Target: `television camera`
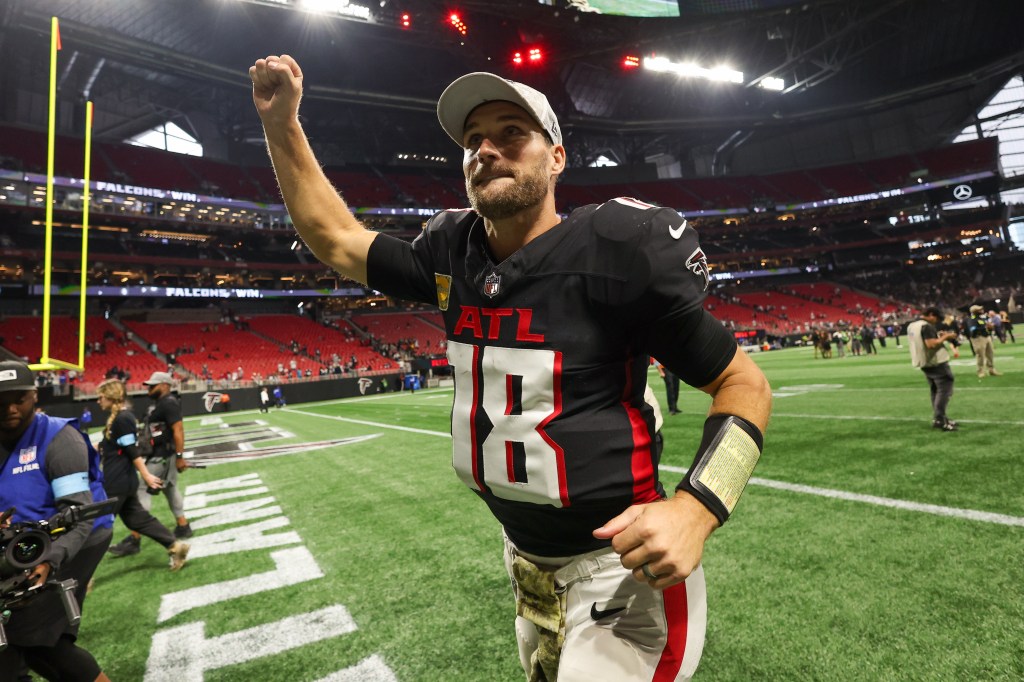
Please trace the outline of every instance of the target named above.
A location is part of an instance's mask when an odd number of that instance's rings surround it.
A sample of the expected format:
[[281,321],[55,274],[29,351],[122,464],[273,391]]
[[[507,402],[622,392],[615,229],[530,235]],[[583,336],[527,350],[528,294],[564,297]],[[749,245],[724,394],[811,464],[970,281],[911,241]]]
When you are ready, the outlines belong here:
[[74,593],[78,582],[73,579],[58,581],[51,578],[41,585],[33,585],[30,577],[37,566],[47,560],[50,554],[52,540],[66,533],[77,523],[92,520],[112,512],[117,503],[117,497],[106,501],[83,505],[71,506],[47,520],[8,523],[15,511],[13,507],[0,514],[0,651],[7,647],[7,638],[3,626],[11,618],[11,609],[26,606],[31,599],[46,590],[58,590],[69,622],[74,625],[80,621],[81,615]]

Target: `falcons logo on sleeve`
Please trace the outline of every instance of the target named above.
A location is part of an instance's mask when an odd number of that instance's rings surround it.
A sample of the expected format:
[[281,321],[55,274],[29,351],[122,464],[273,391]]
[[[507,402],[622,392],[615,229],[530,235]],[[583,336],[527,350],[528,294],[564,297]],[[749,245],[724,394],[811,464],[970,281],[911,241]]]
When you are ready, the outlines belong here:
[[706,255],[699,246],[691,254],[686,261],[685,266],[697,276],[702,278],[704,283],[703,290],[707,291],[710,281],[710,273]]

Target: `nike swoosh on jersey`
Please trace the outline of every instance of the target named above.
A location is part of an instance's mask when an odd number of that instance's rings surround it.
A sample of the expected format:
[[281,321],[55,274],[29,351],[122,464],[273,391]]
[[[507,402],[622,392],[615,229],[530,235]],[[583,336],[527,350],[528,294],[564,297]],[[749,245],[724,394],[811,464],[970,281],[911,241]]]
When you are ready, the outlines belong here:
[[684,218],[684,222],[676,228],[669,227],[669,232],[671,237],[676,240],[680,239],[688,224]]
[[598,610],[596,602],[592,604],[591,611],[591,618],[596,621],[615,614],[625,610],[626,606],[606,609],[604,610]]

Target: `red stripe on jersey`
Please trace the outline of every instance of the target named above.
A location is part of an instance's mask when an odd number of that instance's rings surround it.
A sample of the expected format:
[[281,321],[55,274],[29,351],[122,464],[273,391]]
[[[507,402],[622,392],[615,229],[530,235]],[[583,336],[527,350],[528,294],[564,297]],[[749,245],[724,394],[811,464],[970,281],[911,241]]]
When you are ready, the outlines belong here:
[[622,403],[630,423],[632,433],[633,447],[631,462],[631,468],[633,479],[633,504],[653,502],[661,498],[654,487],[654,478],[653,461],[651,449],[651,437],[646,423],[639,409],[630,404],[629,399],[632,389],[632,375],[630,371],[630,363],[626,364],[626,382]]
[[487,490],[481,481],[478,462],[479,446],[477,435],[476,420],[480,396],[480,347],[474,344],[473,349],[472,368],[472,378],[473,394],[470,412],[470,435],[472,474],[478,490],[483,491]]
[[512,414],[512,409],[514,404],[515,396],[514,397],[513,375],[506,374],[506,406],[504,414],[507,416]]
[[667,629],[665,646],[651,682],[673,682],[678,674],[682,664],[685,652],[688,626],[688,603],[685,583],[681,583],[662,590]]
[[633,478],[633,504],[652,502],[661,499],[654,486],[654,475],[651,448],[651,442],[647,425],[638,409],[623,401],[631,426],[634,446],[633,448],[631,466]]
[[568,507],[570,503],[566,480],[566,474],[563,448],[550,438],[546,431],[546,426],[562,412],[562,393],[561,389],[562,369],[562,351],[555,351],[554,355],[552,384],[554,405],[551,413],[537,426],[536,430],[545,441],[554,451],[556,457],[559,493],[563,507]]
[[510,483],[514,483],[516,482],[514,470],[514,458],[513,443],[510,441],[505,441],[506,456],[507,478]]

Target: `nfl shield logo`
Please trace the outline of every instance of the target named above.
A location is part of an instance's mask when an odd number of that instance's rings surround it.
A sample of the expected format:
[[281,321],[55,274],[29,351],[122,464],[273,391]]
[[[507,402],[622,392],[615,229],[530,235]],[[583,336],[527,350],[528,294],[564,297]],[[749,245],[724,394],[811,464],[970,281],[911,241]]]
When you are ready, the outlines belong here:
[[19,452],[19,464],[23,465],[35,461],[36,457],[36,446],[31,446],[31,447],[23,449]]
[[498,294],[500,289],[500,275],[493,273],[485,277],[483,291],[485,295],[492,298]]

